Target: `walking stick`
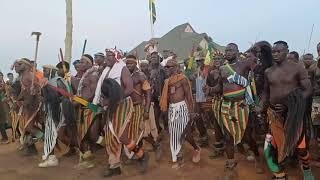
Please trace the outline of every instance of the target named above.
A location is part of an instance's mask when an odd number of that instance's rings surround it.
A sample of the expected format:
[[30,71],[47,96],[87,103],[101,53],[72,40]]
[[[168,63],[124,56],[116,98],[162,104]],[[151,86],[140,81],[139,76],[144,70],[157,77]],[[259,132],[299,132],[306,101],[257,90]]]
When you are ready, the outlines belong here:
[[38,53],[38,49],[39,43],[41,32],[32,32],[31,36],[35,35],[36,37],[36,42],[35,55],[34,59],[33,72],[32,83],[31,88],[31,92],[35,91],[34,90],[34,81],[36,73],[36,66]]

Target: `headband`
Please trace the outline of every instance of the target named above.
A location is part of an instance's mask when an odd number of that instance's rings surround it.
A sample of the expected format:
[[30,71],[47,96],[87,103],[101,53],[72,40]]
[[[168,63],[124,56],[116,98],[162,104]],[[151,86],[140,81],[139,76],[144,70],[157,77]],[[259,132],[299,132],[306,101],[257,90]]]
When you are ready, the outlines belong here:
[[137,64],[137,60],[135,59],[130,58],[125,60],[127,61],[125,62],[129,62]]
[[31,67],[32,67],[32,64],[27,60],[29,59],[23,58],[19,60],[18,61],[27,65]]
[[82,56],[81,59],[85,60],[87,62],[92,65],[93,64],[91,60],[87,57],[86,56]]
[[147,60],[140,60],[140,64],[149,64],[149,61]]

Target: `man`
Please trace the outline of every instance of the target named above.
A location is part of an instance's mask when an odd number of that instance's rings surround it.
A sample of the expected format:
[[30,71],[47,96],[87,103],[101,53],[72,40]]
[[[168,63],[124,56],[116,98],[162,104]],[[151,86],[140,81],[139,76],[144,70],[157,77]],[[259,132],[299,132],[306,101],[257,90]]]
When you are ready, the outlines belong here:
[[[18,117],[22,115],[21,114],[19,115],[19,111],[20,107],[18,106],[17,101],[19,95],[21,91],[21,81],[20,83],[21,74],[19,74],[19,75],[11,85],[9,86],[7,94],[7,102],[9,105],[11,122],[12,130],[12,140],[15,141],[21,134],[18,127],[18,122],[20,118]],[[15,66],[17,63],[17,61],[15,61],[11,68],[13,70]]]
[[[131,122],[129,134],[132,134],[133,139],[137,139],[141,132],[146,130],[149,132],[143,132],[143,135],[147,135],[146,140],[151,143],[156,153],[156,160],[160,160],[161,154],[160,144],[157,139],[152,137],[150,126],[150,121],[149,116],[150,118],[151,96],[151,87],[148,81],[147,77],[143,72],[138,69],[137,64],[137,60],[135,56],[129,55],[126,59],[126,64],[131,74],[133,81],[134,88],[131,96],[134,106],[134,112],[132,122]],[[144,113],[141,112],[144,110]],[[144,70],[146,69],[141,68]],[[147,130],[146,125],[148,128]],[[154,117],[153,120],[154,122]]]
[[75,60],[73,63],[73,65],[77,73],[76,74],[76,75],[71,77],[71,82],[74,95],[75,94],[76,94],[79,84],[81,78],[84,73],[84,72],[81,71],[80,66],[80,60]]
[[163,55],[162,53],[163,57],[162,60],[160,64],[163,68],[166,64],[167,62],[167,61],[171,59],[175,59],[176,57],[176,56],[172,51],[168,50],[163,50]]
[[6,89],[5,85],[6,86],[5,82],[3,78],[3,74],[4,73],[0,72],[0,132],[2,137],[0,141],[0,144],[8,144],[9,142],[9,140],[6,131],[6,124],[8,120],[7,117],[6,113],[7,113],[5,109],[6,103],[5,101]]
[[[90,168],[94,166],[90,161],[92,158],[92,147],[95,142],[91,139],[92,134],[90,132],[91,126],[95,120],[96,112],[89,108],[90,107],[81,106],[80,111],[81,116],[80,117],[79,130],[80,152],[80,156],[79,169],[86,168]],[[79,71],[84,73],[80,80],[77,92],[77,96],[78,96],[90,103],[92,102],[95,95],[95,91],[97,86],[97,82],[99,78],[97,68],[93,67],[93,59],[89,54],[85,54],[80,58]]]
[[[318,143],[318,147],[320,144],[320,61],[319,56],[317,61],[318,62],[313,65],[313,72],[314,76],[312,80],[311,78],[311,82],[313,86],[313,94],[312,113],[312,124],[314,128],[315,132],[315,138],[316,136]],[[318,54],[320,55],[320,42],[317,47]],[[316,160],[319,162],[320,161],[320,157]],[[316,164],[319,166],[319,163]]]
[[167,59],[170,55],[170,50],[166,49],[162,51],[163,59]]
[[293,51],[289,53],[287,58],[288,60],[289,61],[297,63],[299,62],[299,54],[295,51]]
[[[68,103],[72,102],[66,97],[62,97],[61,95],[62,103],[62,111],[64,116],[65,124],[67,126],[62,126],[60,131],[58,132],[60,133],[67,137],[69,148],[68,152],[63,156],[68,157],[69,157],[76,154],[76,149],[80,148],[79,147],[78,135],[77,126],[77,116],[75,107]],[[69,63],[64,61],[57,64],[56,67],[58,69],[57,73],[58,77],[57,86],[72,94],[72,91],[71,82],[68,82],[65,78],[68,74],[70,71],[70,67]]]
[[[91,128],[91,138],[94,143],[92,148],[95,150],[99,147],[102,146],[104,146],[103,137],[103,130],[105,123],[103,122],[102,115],[101,113],[97,113],[96,116],[95,120],[92,125]],[[95,68],[97,69],[98,74],[100,83],[97,83],[97,85],[96,92],[100,92],[102,80],[103,80],[109,71],[108,72],[109,69],[108,68],[106,69],[107,64],[105,60],[105,56],[103,53],[99,52],[94,55]],[[95,94],[95,96],[92,102],[93,104],[97,105],[100,103],[98,99],[96,98],[98,97],[96,93]]]
[[[249,77],[252,88],[253,96],[255,104],[257,106],[260,101],[264,86],[264,71],[268,68],[272,66],[272,47],[269,42],[265,41],[260,41],[255,43],[253,47],[248,50],[245,55],[245,60],[252,61],[250,62],[255,62],[256,65],[250,73]],[[259,116],[255,113],[253,107],[250,109],[249,122],[246,131],[245,135],[245,139],[250,141],[251,139],[253,145],[257,143],[253,140],[259,141],[263,144],[265,136],[267,130],[266,113]],[[249,162],[255,158],[249,150],[249,156],[246,157]],[[258,167],[256,170],[257,173],[262,173],[262,169]],[[255,139],[251,138],[255,136]]]
[[[147,121],[145,121],[144,137],[147,142],[151,143],[156,153],[156,160],[160,160],[162,152],[160,143],[158,137],[158,132],[155,119],[154,107],[154,103],[151,103],[149,113],[149,117]],[[150,81],[150,70],[149,61],[147,60],[140,60],[140,68],[142,72],[146,75],[148,82]]]
[[73,65],[77,73],[75,76],[81,78],[82,73],[83,74],[80,70],[80,60],[75,60],[73,63]]
[[22,108],[21,118],[19,122],[19,127],[21,134],[21,141],[24,148],[23,149],[22,153],[27,156],[32,155],[36,155],[37,151],[34,143],[33,136],[37,139],[43,139],[44,135],[42,131],[36,126],[37,122],[39,119],[39,112],[41,108],[42,103],[41,102],[41,87],[39,81],[34,72],[32,72],[32,65],[30,60],[25,58],[21,58],[15,65],[15,70],[20,76],[20,80],[22,89],[19,96],[17,104]]
[[314,78],[314,72],[316,65],[316,61],[314,61],[314,58],[312,54],[310,53],[308,53],[302,56],[302,61],[305,67],[308,72],[309,78],[312,79]]
[[37,166],[44,168],[58,166],[59,162],[54,153],[54,149],[57,142],[57,138],[61,141],[66,145],[70,146],[68,153],[75,152],[75,148],[79,144],[73,140],[77,137],[76,129],[75,114],[73,105],[69,98],[63,96],[59,92],[59,90],[71,93],[71,89],[68,83],[64,78],[65,74],[69,72],[69,64],[66,62],[60,62],[55,66],[49,65],[43,66],[44,75],[48,80],[48,84],[42,88],[42,92],[44,99],[44,106],[46,115],[45,122],[45,133],[44,150],[44,154],[42,158],[44,161]]
[[[141,173],[145,172],[148,164],[148,156],[142,149],[137,141],[131,138],[129,133],[130,125],[130,120],[132,120],[133,104],[132,100],[130,96],[133,92],[133,81],[130,72],[122,60],[122,54],[116,49],[106,49],[106,58],[107,66],[104,73],[100,78],[98,84],[99,91],[97,91],[95,99],[97,99],[106,111],[106,115],[104,117],[106,121],[105,130],[106,149],[109,156],[109,168],[104,174],[105,177],[110,177],[122,174],[121,173],[120,162],[120,157],[122,149],[122,145],[126,146],[128,150],[133,152],[137,158],[141,168]],[[99,84],[101,84],[101,88],[99,88]]]
[[[312,87],[306,70],[301,66],[295,63],[289,62],[287,59],[287,55],[289,51],[287,43],[283,41],[279,41],[274,44],[272,50],[274,65],[265,71],[265,84],[262,99],[260,106],[257,110],[258,113],[268,109],[268,119],[270,126],[271,134],[268,134],[266,139],[265,152],[268,164],[269,167],[273,174],[275,179],[285,179],[286,175],[279,164],[283,162],[286,157],[292,155],[296,150],[300,159],[305,180],[314,180],[309,164],[310,156],[306,146],[307,145],[306,128],[304,125],[305,118],[304,120],[306,100],[312,93]],[[275,157],[271,151],[275,152],[276,149],[277,154]]]
[[249,72],[252,70],[253,62],[249,61],[239,61],[239,52],[238,47],[235,43],[231,43],[227,45],[225,52],[225,57],[228,62],[226,65],[220,67],[219,72],[220,77],[218,85],[214,87],[209,89],[209,92],[216,93],[222,93],[223,100],[221,106],[221,113],[222,129],[224,133],[225,137],[225,143],[226,152],[228,160],[226,162],[225,168],[227,172],[226,177],[233,176],[237,163],[234,158],[234,146],[241,143],[244,137],[249,137],[246,141],[257,158],[256,159],[256,166],[259,170],[259,155],[258,148],[255,142],[251,136],[245,136],[246,129],[248,121],[249,113],[249,106],[253,104],[252,93],[250,87],[250,83],[248,79]]
[[[55,155],[54,156],[53,150],[57,141],[57,128],[55,122],[59,123],[60,122],[59,113],[59,102],[58,104],[59,97],[58,93],[50,89],[51,87],[46,84],[42,89],[42,93],[45,111],[44,110],[45,115],[45,119],[44,144],[44,154],[42,158],[44,161],[37,166],[42,167],[51,167],[58,166],[58,160]],[[54,83],[57,83],[56,75],[57,69],[55,66],[49,65],[44,65],[43,68],[43,72],[44,78],[48,79],[48,84],[51,85]],[[54,85],[57,86],[56,84]]]
[[[159,101],[161,94],[161,92],[165,78],[165,74],[164,70],[160,65],[160,61],[161,63],[162,59],[159,55],[158,52],[153,52],[152,54],[151,52],[150,63],[151,70],[150,75],[150,81],[152,90],[152,94],[151,101],[154,105],[154,109],[156,121],[157,128],[159,133],[161,133],[162,129],[162,128],[160,125],[160,116],[161,112],[160,110]],[[165,129],[167,129],[167,122],[164,120],[163,124],[164,122]],[[161,119],[165,119],[164,117]]]
[[148,79],[150,78],[150,64],[148,60],[140,60],[140,64],[139,64],[141,71],[145,74]]
[[8,79],[7,84],[13,84],[14,80],[14,78],[13,73],[7,73],[7,77]]
[[210,70],[208,75],[206,87],[204,89],[207,95],[212,97],[212,113],[213,111],[211,118],[212,116],[215,135],[215,139],[214,148],[212,154],[209,156],[211,160],[212,159],[223,156],[224,152],[223,134],[221,130],[220,123],[221,123],[220,118],[220,114],[222,99],[221,93],[210,93],[206,90],[211,87],[215,87],[219,82],[219,68],[223,65],[224,59],[223,61],[223,57],[216,56],[214,63]]
[[105,61],[105,57],[103,53],[96,53],[94,56],[94,61],[97,66],[98,66],[99,76],[101,75],[103,70],[105,69],[106,65]]
[[178,74],[178,63],[174,60],[169,60],[165,66],[166,74],[169,78],[165,80],[163,90],[161,96],[160,103],[161,111],[168,113],[169,128],[170,138],[170,143],[172,159],[173,163],[172,168],[179,169],[183,164],[183,159],[181,150],[184,139],[185,139],[192,145],[194,149],[192,161],[197,164],[200,160],[200,147],[196,145],[191,133],[192,129],[193,119],[195,115],[193,114],[194,110],[192,96],[191,86],[189,81],[187,77],[182,74]]
[[204,92],[203,91],[203,87],[205,86],[206,82],[206,78],[204,74],[204,58],[201,54],[196,60],[197,64],[197,68],[194,74],[195,79],[193,79],[192,85],[195,85],[192,88],[194,94],[195,104],[195,112],[199,114],[198,118],[196,121],[197,128],[199,132],[200,136],[200,147],[204,147],[208,146],[208,137],[207,130],[204,124],[205,118],[207,114],[207,110],[210,109],[211,105],[210,104],[212,100],[210,97],[207,99]]

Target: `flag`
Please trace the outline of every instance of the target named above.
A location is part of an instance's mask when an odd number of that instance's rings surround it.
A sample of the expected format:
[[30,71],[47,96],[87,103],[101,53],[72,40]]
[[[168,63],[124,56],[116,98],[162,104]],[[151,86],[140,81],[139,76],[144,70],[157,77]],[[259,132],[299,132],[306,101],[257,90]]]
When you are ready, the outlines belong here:
[[195,58],[194,54],[195,52],[195,46],[193,45],[190,57],[189,58],[188,66],[187,69],[191,70],[193,66]]
[[211,64],[212,60],[212,54],[210,49],[208,48],[205,59],[204,64],[204,73],[205,77],[207,77],[209,73],[209,65]]
[[275,158],[277,157],[274,157],[274,153],[272,153],[272,151],[274,152],[276,147],[273,142],[274,141],[272,135],[270,134],[266,134],[266,136],[264,146],[264,153],[266,158],[267,164],[269,168],[272,172],[276,173],[280,171],[280,169],[279,165],[275,163]]
[[209,49],[208,48],[206,55],[204,63],[206,65],[210,65],[211,59],[211,53]]
[[156,20],[156,11],[155,4],[154,0],[149,0],[149,5],[150,15],[152,19],[152,23],[154,24]]

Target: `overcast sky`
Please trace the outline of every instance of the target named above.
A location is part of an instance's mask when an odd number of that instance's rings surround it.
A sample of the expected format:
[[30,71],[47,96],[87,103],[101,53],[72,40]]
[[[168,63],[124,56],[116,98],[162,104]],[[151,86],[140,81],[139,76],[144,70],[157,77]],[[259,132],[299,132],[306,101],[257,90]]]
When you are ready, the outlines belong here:
[[[266,1],[256,0],[233,0],[229,1],[213,0],[156,0],[157,16],[157,21],[155,25],[155,36],[160,37],[177,25],[189,22],[198,33],[206,32],[219,44],[224,45],[229,42],[234,42],[238,44],[241,50],[246,50],[255,40],[267,40],[271,42],[278,40],[284,40],[288,42],[291,50],[295,50],[301,53],[309,51],[316,54],[316,43],[320,41],[320,14],[319,10],[320,0],[270,0]],[[64,49],[65,27],[65,0],[0,0],[0,18],[1,22],[0,33],[0,54],[1,64],[0,69],[7,73],[10,66],[15,59],[22,57],[27,57],[32,59],[34,55],[35,39],[30,37],[31,31],[41,31],[43,35],[40,41],[39,58],[40,64],[58,63],[58,51],[60,47]],[[148,4],[148,0],[73,0],[73,7],[73,59],[79,58],[85,37],[88,41],[86,52],[92,54],[99,51],[104,52],[104,48],[116,46],[124,50],[130,50],[142,41],[150,38],[150,28]],[[315,25],[311,43],[310,50],[307,50],[312,24]]]

